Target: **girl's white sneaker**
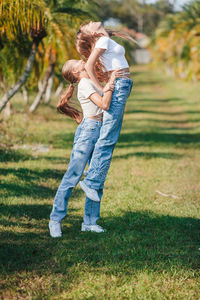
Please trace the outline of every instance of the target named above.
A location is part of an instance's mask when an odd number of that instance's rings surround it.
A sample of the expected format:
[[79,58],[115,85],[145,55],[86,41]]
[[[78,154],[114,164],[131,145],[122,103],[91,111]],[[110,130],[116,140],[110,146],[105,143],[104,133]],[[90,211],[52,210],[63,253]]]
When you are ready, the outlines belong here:
[[100,233],[106,232],[105,228],[104,230],[100,225],[86,225],[83,223],[82,222],[81,231],[86,232],[84,231],[89,231],[93,232]]
[[54,238],[61,237],[62,237],[61,224],[61,223],[51,220],[50,219],[49,224],[50,236]]

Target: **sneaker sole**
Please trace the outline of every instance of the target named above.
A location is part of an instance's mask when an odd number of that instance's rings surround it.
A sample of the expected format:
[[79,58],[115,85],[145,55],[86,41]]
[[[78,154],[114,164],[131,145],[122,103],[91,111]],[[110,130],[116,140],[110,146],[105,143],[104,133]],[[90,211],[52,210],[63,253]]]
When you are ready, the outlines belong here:
[[99,232],[94,230],[88,229],[82,229],[81,227],[81,232],[88,232],[101,233],[105,233],[106,231],[107,230],[101,231]]

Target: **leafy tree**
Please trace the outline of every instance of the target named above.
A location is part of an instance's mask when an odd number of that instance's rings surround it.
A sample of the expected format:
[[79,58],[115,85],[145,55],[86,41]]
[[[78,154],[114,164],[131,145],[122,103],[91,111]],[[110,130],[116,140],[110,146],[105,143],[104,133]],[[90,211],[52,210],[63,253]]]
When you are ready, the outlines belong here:
[[163,62],[168,73],[174,74],[182,78],[194,80],[200,80],[200,1],[192,1],[190,4],[186,5],[182,11],[174,15],[170,15],[165,18],[161,23],[155,34],[154,41],[154,58],[157,63]]
[[97,12],[102,20],[106,20],[110,18],[110,17],[119,19],[122,23],[128,27],[133,29],[139,32],[143,32],[149,35],[153,33],[158,24],[164,16],[168,13],[173,12],[173,7],[169,0],[160,0],[153,4],[147,4],[145,0],[141,1],[137,0],[99,0],[98,2],[101,8]]
[[[34,65],[35,76],[39,78],[44,74],[43,85],[34,104],[30,109],[31,112],[37,107],[46,88],[49,79],[53,74],[55,67],[68,58],[77,56],[74,45],[75,30],[80,24],[84,18],[88,18],[92,14],[91,5],[92,1],[82,0],[81,1],[75,0],[52,0],[48,1],[42,0],[37,1],[35,0],[0,0],[2,17],[0,25],[0,46],[2,49],[0,55],[3,59],[4,63],[0,63],[0,69],[1,77],[5,78],[8,73],[15,73],[11,76],[8,76],[10,82],[16,81],[19,77],[19,70],[25,66],[25,71],[18,82],[4,95],[0,105],[0,111],[4,108],[6,104],[12,97],[23,85],[30,74],[36,56],[36,61]],[[47,36],[43,41],[42,39]],[[31,53],[29,53],[31,47]],[[16,70],[18,72],[12,72]]]

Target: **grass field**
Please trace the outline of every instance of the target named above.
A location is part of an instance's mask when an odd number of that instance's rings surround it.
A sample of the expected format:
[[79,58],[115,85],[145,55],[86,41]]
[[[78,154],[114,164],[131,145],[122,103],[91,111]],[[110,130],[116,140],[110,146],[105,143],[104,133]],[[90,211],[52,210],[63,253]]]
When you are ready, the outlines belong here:
[[13,115],[9,120],[1,119],[0,154],[1,198],[0,215],[1,246],[0,250],[1,260],[0,265],[1,299],[159,299],[200,299],[199,274],[200,242],[199,244],[200,153],[200,84],[182,82],[146,68],[140,66],[135,68],[133,73],[134,87],[127,104],[123,126],[119,141],[114,152],[113,158],[105,186],[102,202],[100,224],[107,229],[107,234],[80,233],[84,204],[84,195],[78,186],[74,191],[69,204],[68,215],[63,224],[63,239],[51,239],[48,230],[48,220],[56,190],[67,166],[73,141],[73,136],[76,126],[73,121],[57,113],[55,108],[56,100],[48,107],[41,104],[37,112],[32,115],[27,114],[20,96],[13,99]]

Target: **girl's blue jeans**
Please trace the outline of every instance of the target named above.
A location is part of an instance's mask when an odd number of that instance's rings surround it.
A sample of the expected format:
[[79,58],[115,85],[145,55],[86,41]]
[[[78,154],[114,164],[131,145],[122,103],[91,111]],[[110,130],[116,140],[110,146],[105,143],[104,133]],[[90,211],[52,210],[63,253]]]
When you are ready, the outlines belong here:
[[[88,161],[90,161],[94,147],[99,137],[102,124],[103,123],[94,119],[85,118],[78,127],[75,134],[73,147],[68,168],[66,172],[63,177],[54,199],[53,207],[52,211],[50,215],[50,219],[59,222],[61,222],[67,213],[67,207],[69,198],[71,194],[72,190],[78,183],[84,171],[86,165]],[[93,201],[86,197],[85,206],[85,210],[83,220],[84,224],[89,225],[95,225],[100,215],[100,202]],[[103,193],[103,189],[99,189],[98,193],[101,200]]]
[[113,151],[119,137],[123,119],[124,111],[127,99],[130,94],[133,84],[132,79],[128,78],[118,78],[115,82],[115,87],[112,96],[111,104],[109,110],[104,112],[103,123],[100,132],[100,136],[95,146],[87,174],[83,182],[89,187],[96,190],[103,189],[104,184],[111,161]]

